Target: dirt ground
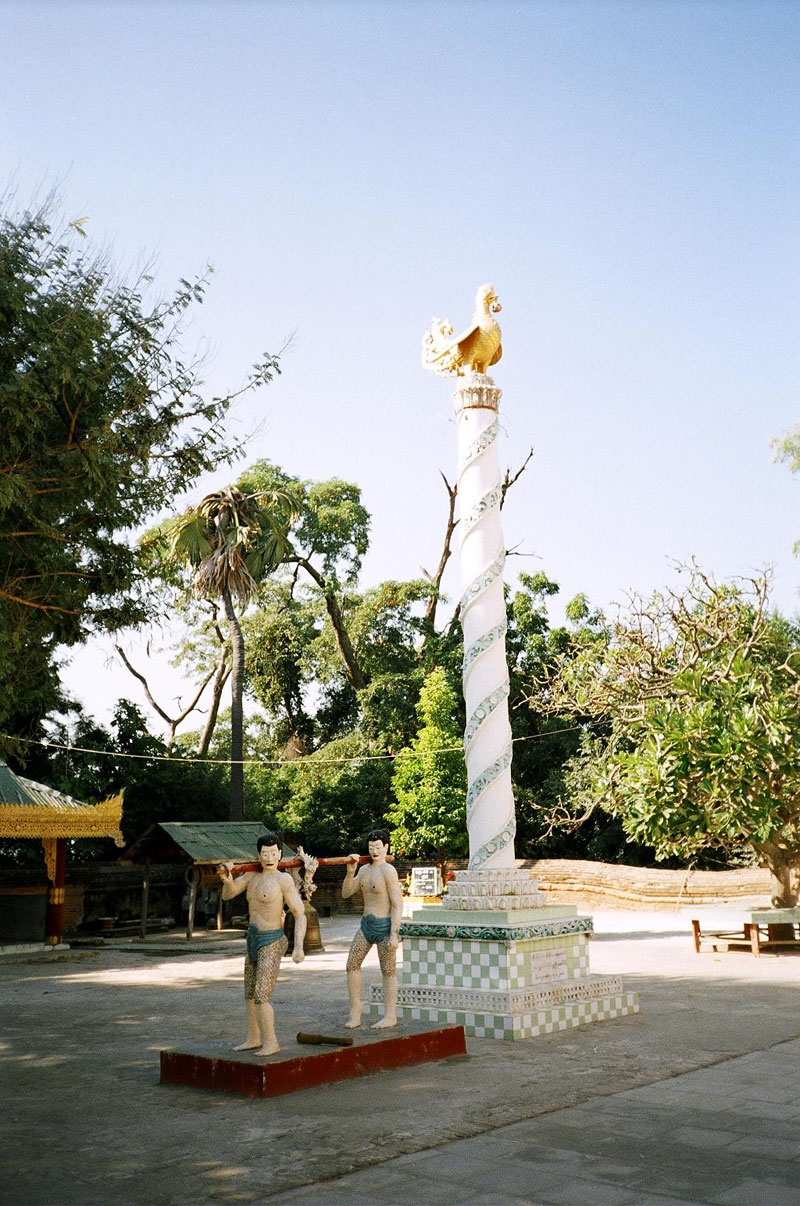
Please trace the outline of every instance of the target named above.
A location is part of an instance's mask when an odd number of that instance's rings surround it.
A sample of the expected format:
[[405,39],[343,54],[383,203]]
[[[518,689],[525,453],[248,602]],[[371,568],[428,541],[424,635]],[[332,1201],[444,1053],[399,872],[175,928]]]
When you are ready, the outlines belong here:
[[[365,1079],[264,1100],[158,1084],[159,1050],[187,1043],[241,1040],[243,938],[214,934],[190,943],[177,936],[45,958],[32,957],[0,961],[0,1062],[4,1099],[1,1202],[23,1206],[72,1203],[151,1204],[279,1201],[288,1190],[409,1153],[642,1085],[800,1037],[800,957],[734,952],[695,954],[686,914],[594,909],[593,973],[622,975],[641,995],[641,1014],[518,1043],[468,1039],[468,1058],[391,1071]],[[285,959],[274,999],[279,1039],[289,1040],[297,1030],[339,1030],[347,1012],[344,958],[358,919],[343,917],[322,922],[326,952],[296,965]],[[373,954],[365,965],[365,988],[380,978]]]

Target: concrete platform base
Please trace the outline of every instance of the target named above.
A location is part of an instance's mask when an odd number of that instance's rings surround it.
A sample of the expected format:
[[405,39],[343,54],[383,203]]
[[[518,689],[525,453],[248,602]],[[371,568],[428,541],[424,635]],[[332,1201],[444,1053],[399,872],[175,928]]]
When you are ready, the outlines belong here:
[[344,1080],[367,1076],[380,1071],[466,1055],[464,1027],[456,1025],[436,1028],[406,1027],[388,1037],[384,1034],[357,1034],[353,1047],[311,1048],[292,1042],[272,1057],[261,1057],[245,1052],[232,1053],[221,1044],[206,1044],[193,1050],[162,1050],[160,1054],[160,1083],[204,1088],[256,1097],[271,1097]]

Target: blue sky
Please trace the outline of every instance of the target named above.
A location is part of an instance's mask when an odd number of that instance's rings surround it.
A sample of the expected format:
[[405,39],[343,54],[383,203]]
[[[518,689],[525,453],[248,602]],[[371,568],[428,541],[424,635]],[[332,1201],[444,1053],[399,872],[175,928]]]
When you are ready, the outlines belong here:
[[[305,478],[339,476],[360,482],[374,522],[364,581],[413,576],[438,560],[446,501],[437,471],[454,471],[455,442],[448,385],[420,368],[419,343],[433,313],[466,324],[478,284],[492,280],[503,303],[504,359],[498,368],[507,461],[516,466],[533,444],[536,455],[503,511],[507,540],[535,556],[511,566],[544,570],[562,584],[564,602],[581,589],[599,606],[671,581],[670,561],[692,557],[721,577],[776,567],[775,602],[795,611],[800,569],[790,550],[800,531],[800,482],[772,461],[769,440],[798,418],[800,10],[794,3],[344,3],[41,3],[0,1],[0,179],[13,182],[21,201],[59,181],[66,217],[88,216],[87,230],[127,272],[153,257],[161,289],[212,262],[215,280],[188,338],[210,348],[209,389],[236,387],[253,360],[295,334],[280,381],[236,408],[232,429],[256,432],[248,459],[266,455]],[[107,675],[89,694],[84,685],[106,649],[94,645],[76,657],[68,681],[98,711],[133,685],[126,675]]]

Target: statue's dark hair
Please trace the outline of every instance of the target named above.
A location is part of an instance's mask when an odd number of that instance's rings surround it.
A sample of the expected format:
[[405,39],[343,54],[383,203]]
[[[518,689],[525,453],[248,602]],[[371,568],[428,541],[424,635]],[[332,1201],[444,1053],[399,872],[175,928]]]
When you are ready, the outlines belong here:
[[387,846],[387,851],[390,847],[390,833],[388,829],[382,828],[377,828],[367,833],[367,843],[374,841],[380,841]]
[[259,852],[265,846],[277,846],[282,853],[283,846],[282,841],[279,835],[271,831],[268,831],[258,837],[256,845]]

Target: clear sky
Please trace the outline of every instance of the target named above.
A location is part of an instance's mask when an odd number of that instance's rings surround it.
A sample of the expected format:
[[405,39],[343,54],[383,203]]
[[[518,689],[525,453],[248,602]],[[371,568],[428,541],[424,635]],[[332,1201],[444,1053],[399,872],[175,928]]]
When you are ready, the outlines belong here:
[[[504,457],[516,466],[533,444],[536,456],[503,511],[507,541],[536,556],[510,566],[544,570],[562,584],[564,602],[581,589],[599,606],[671,581],[670,561],[691,557],[720,577],[776,567],[775,603],[796,610],[800,567],[790,551],[800,532],[800,482],[772,461],[769,440],[798,418],[800,7],[795,2],[485,3],[320,3],[0,2],[0,180],[14,182],[21,201],[59,181],[67,218],[88,216],[86,228],[126,269],[154,255],[162,288],[212,262],[217,274],[191,334],[214,353],[206,378],[215,392],[237,387],[252,361],[296,333],[280,380],[235,411],[236,432],[258,428],[247,459],[268,456],[299,476],[357,480],[374,520],[364,582],[415,575],[438,560],[447,501],[437,471],[453,473],[456,453],[449,384],[421,370],[420,339],[434,313],[465,326],[478,284],[492,280],[503,304],[504,357],[494,374],[503,391]],[[138,695],[124,670],[86,686],[101,664],[103,645],[76,655],[67,682],[100,715],[118,694]]]

